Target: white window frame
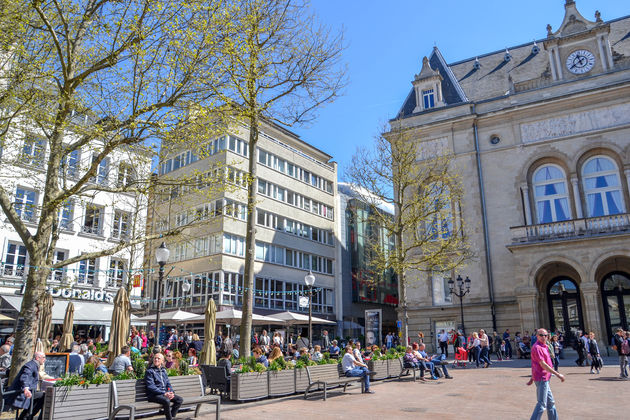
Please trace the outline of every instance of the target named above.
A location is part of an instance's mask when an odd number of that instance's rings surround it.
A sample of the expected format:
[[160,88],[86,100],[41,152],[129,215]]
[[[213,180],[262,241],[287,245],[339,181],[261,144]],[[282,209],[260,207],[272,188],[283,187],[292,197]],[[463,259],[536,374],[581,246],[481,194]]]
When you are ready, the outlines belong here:
[[14,204],[14,208],[21,220],[28,222],[36,222],[37,216],[38,192],[34,189],[18,186],[16,189]]
[[[547,223],[552,223],[560,221],[556,213],[556,200],[566,199],[567,207],[567,220],[571,220],[572,218],[568,186],[565,172],[560,166],[552,164],[546,164],[536,169],[532,178],[534,201],[537,219],[538,224]],[[537,187],[545,187],[551,184],[560,184],[561,182],[564,186],[565,194],[543,195],[537,195],[536,193]],[[561,178],[557,178],[541,181],[536,181],[536,176],[540,171],[550,167],[559,170],[562,176]],[[550,201],[552,221],[543,221],[542,218],[543,215],[539,214],[539,202],[543,202]]]
[[[622,214],[626,212],[626,208],[620,175],[619,174],[619,168],[614,159],[604,155],[598,155],[592,157],[585,161],[582,167],[582,171],[583,185],[588,217],[601,217],[611,215],[608,201],[606,197],[606,193],[611,192],[618,191],[619,193],[621,203],[620,212],[615,214]],[[594,178],[601,176],[609,176],[612,175],[616,176],[617,186],[609,187],[591,188],[590,190],[587,186],[587,179]],[[614,169],[599,172],[585,173],[586,167],[590,162],[598,158],[601,159],[605,159],[613,165]],[[591,214],[591,210],[588,204],[588,196],[591,194],[596,194],[601,195],[604,213],[605,214],[596,216]]]

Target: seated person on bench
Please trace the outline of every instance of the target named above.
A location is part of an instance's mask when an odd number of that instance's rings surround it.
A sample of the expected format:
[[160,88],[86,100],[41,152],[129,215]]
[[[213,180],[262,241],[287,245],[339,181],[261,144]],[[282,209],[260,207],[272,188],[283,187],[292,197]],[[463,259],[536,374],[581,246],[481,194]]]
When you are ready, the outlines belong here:
[[420,370],[420,378],[423,382],[425,380],[424,375],[425,366],[416,358],[413,352],[413,346],[407,346],[405,354],[403,358],[403,366],[406,368],[415,368]]
[[145,376],[145,381],[148,401],[160,404],[163,408],[166,420],[172,420],[176,415],[184,399],[174,394],[164,364],[164,356],[160,353],[154,355],[153,359],[153,363],[147,370]]
[[356,360],[353,354],[353,347],[349,344],[345,349],[345,353],[342,360],[342,367],[344,372],[347,377],[362,377],[365,385],[364,393],[375,393],[370,388],[370,381],[369,372],[366,364],[363,363]]

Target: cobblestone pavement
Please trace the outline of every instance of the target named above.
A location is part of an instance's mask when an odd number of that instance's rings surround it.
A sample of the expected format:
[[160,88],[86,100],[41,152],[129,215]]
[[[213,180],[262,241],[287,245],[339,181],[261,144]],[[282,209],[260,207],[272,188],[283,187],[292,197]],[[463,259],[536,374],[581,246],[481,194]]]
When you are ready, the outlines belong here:
[[[373,382],[374,395],[362,395],[358,386],[344,394],[338,389],[329,392],[327,401],[323,401],[320,393],[316,393],[306,401],[300,396],[238,404],[228,402],[223,405],[222,419],[278,419],[291,418],[300,420],[329,418],[378,419],[394,418],[477,419],[528,419],[536,403],[535,386],[525,386],[530,374],[529,361],[497,362],[488,369],[451,369],[455,379],[412,383],[410,379]],[[559,416],[564,419],[623,418],[628,416],[627,401],[630,394],[630,381],[617,380],[619,372],[614,358],[607,359],[605,367],[599,375],[589,374],[589,368],[570,366],[571,360],[564,360],[559,370],[567,377],[564,383],[553,377],[551,386],[557,405]],[[209,420],[214,419],[214,413],[208,407],[200,417]]]

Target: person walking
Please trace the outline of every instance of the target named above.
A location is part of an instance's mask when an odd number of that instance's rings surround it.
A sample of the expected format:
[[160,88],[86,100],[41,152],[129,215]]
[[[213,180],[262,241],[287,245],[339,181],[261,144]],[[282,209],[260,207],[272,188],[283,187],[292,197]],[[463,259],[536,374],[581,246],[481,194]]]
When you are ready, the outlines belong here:
[[[31,419],[39,413],[39,420],[43,419],[41,410],[44,403],[44,392],[37,391],[40,379],[39,374],[40,366],[44,364],[46,357],[43,352],[35,352],[32,360],[23,365],[10,386],[7,391],[16,391],[4,399],[6,404],[22,410],[19,420]],[[29,417],[29,409],[31,404],[33,404],[32,417]]]
[[503,334],[503,339],[505,342],[505,354],[507,360],[512,359],[512,348],[510,340],[510,332],[507,328]]
[[478,357],[479,361],[484,363],[484,368],[488,368],[491,364],[489,357],[489,347],[490,345],[489,338],[485,332],[482,328],[479,332],[479,340],[480,352]]
[[588,347],[589,345],[589,352],[591,359],[591,367],[590,372],[591,374],[595,373],[599,374],[602,367],[600,351],[596,339],[595,341],[595,336],[594,332],[590,332],[588,336],[589,336]]
[[559,362],[560,346],[558,337],[559,336],[554,334],[551,338],[551,344],[550,348],[554,351],[550,353],[552,358],[553,366],[555,370],[558,370]]
[[537,403],[532,413],[530,420],[537,420],[541,419],[543,413],[547,411],[548,420],[558,419],[555,403],[549,383],[552,375],[554,375],[564,382],[565,376],[553,369],[551,357],[548,350],[547,341],[550,334],[543,328],[537,330],[537,339],[531,350],[531,363],[532,375],[527,384],[529,386],[535,383],[536,387]]

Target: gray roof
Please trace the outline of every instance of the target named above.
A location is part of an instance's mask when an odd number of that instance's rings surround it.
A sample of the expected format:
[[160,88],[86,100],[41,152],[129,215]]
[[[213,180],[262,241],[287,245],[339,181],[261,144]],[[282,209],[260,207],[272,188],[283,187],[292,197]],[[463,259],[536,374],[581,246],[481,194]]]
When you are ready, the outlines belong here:
[[[546,38],[504,49],[453,63],[447,65],[438,48],[434,48],[429,58],[429,62],[432,68],[439,71],[443,78],[442,85],[443,96],[447,106],[467,102],[477,102],[503,96],[510,94],[514,84],[535,79],[551,79],[548,63],[548,56],[542,45]],[[603,23],[611,25],[609,37],[615,62],[630,61],[630,15]],[[412,89],[396,117],[406,117],[411,115],[416,105],[415,96]],[[535,41],[541,50],[536,55],[531,51]],[[504,60],[507,50],[512,58],[508,61]],[[477,58],[481,66],[476,70],[474,65]],[[423,111],[428,113],[434,110]]]

